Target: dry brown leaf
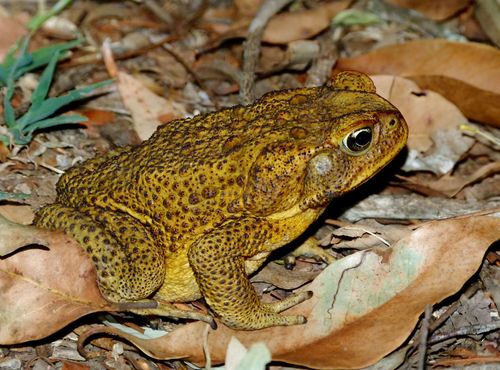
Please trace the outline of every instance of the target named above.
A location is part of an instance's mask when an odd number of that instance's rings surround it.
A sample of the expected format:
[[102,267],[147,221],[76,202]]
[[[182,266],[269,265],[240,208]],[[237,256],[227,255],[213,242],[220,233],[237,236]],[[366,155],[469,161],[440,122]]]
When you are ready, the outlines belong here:
[[475,6],[475,17],[479,23],[482,29],[488,36],[491,41],[498,47],[500,47],[500,2],[496,1],[484,0],[477,0]]
[[450,175],[445,175],[434,181],[427,181],[425,185],[430,188],[438,191],[450,197],[454,196],[466,186],[479,181],[496,173],[500,173],[500,162],[492,162],[482,166],[468,176]]
[[[409,336],[426,305],[436,303],[457,292],[478,268],[488,247],[500,237],[500,219],[489,217],[472,217],[427,223],[401,240],[393,248],[382,248],[355,253],[329,266],[306,289],[314,291],[314,297],[288,310],[286,314],[304,314],[308,319],[308,324],[291,327],[277,327],[255,331],[234,331],[222,325],[208,334],[208,346],[213,363],[220,363],[224,360],[225,352],[231,337],[235,337],[246,346],[262,341],[270,348],[274,360],[282,361],[318,369],[335,368],[359,368],[372,364],[395,349]],[[141,339],[112,328],[104,328],[99,331],[119,335],[126,338],[153,357],[161,359],[180,358],[198,364],[204,364],[203,341],[206,324],[198,322],[183,326],[162,337],[154,339]]]
[[291,290],[296,289],[313,280],[319,273],[319,271],[297,271],[297,268],[293,271],[286,269],[283,265],[279,265],[274,263],[270,263],[258,272],[251,280],[253,282],[257,282],[268,283],[282,289]]
[[475,141],[461,134],[458,126],[468,121],[457,108],[457,107],[437,93],[420,89],[413,81],[399,77],[387,76],[371,76],[377,88],[377,93],[389,100],[401,111],[409,126],[409,133],[408,144],[409,154],[403,167],[405,171],[420,170],[431,171],[438,174],[448,173],[469,149]]
[[27,20],[26,14],[22,15],[10,16],[6,16],[4,15],[0,16],[0,62],[3,60],[6,54],[11,47],[23,36],[27,35],[28,31],[24,25]]
[[47,245],[47,243],[42,235],[36,233],[32,233],[29,227],[9,221],[0,216],[0,256],[5,256],[25,246],[30,244]]
[[333,230],[330,235],[330,243],[334,249],[345,249],[362,250],[375,247],[381,243],[381,241],[385,244],[391,245],[406,235],[408,231],[405,226],[396,224],[383,224],[371,219],[365,219],[354,224],[350,224]]
[[268,24],[263,35],[263,41],[275,44],[285,44],[294,41],[307,39],[319,33],[328,27],[332,19],[335,15],[349,6],[351,0],[341,0],[343,1],[327,2],[315,8],[301,11],[281,13],[273,17]]
[[262,3],[262,0],[235,0],[234,5],[237,10],[238,15],[242,17],[252,17],[256,14]]
[[452,102],[468,117],[474,120],[500,127],[500,61],[500,51],[496,48],[482,44],[469,42],[465,43],[436,39],[426,39],[413,41],[381,48],[366,54],[351,58],[339,60],[335,69],[344,70],[354,69],[370,74],[387,74],[403,76],[413,80],[423,89],[432,90],[442,95]]
[[[0,217],[0,253],[4,256],[0,260],[0,318],[0,345],[14,344],[43,338],[53,333],[82,316],[96,311],[114,311],[113,307],[103,298],[97,286],[94,266],[81,247],[74,241],[62,233],[38,229],[34,227],[14,224]],[[28,245],[32,246],[13,253],[17,249]],[[47,246],[51,249],[33,246],[32,244]]]
[[124,103],[131,113],[134,128],[138,135],[142,140],[146,140],[154,133],[156,129],[161,123],[161,117],[168,116],[178,118],[186,116],[185,110],[179,105],[169,101],[157,95],[152,92],[133,76],[124,72],[118,72],[118,87]]
[[34,215],[33,209],[27,205],[13,205],[5,204],[0,206],[0,215],[8,219],[9,221],[24,225],[28,225],[32,223]]
[[404,78],[385,75],[370,76],[375,83],[378,94],[391,101],[402,113],[409,126],[408,148],[424,152],[431,148],[433,144],[431,137],[432,133],[439,129],[446,129],[451,128],[458,129],[458,126],[467,122],[467,118],[462,114],[458,108],[440,95],[432,91],[425,91],[412,81]]
[[405,8],[410,8],[419,12],[429,18],[436,20],[444,20],[454,15],[465,8],[470,4],[470,0],[448,0],[444,1],[426,0],[386,0],[388,3]]

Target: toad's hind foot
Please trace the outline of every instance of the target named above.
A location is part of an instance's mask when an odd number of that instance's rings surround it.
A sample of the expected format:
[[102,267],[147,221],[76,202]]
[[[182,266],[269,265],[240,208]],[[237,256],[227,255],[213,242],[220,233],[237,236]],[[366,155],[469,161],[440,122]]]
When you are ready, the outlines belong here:
[[312,297],[313,293],[310,291],[305,291],[297,293],[291,295],[286,298],[279,301],[268,303],[263,304],[266,308],[272,312],[279,313],[288,309]]
[[[160,316],[178,319],[185,319],[201,321],[208,323],[214,330],[217,327],[213,317],[207,314],[193,310],[188,310],[180,309],[176,307],[172,304],[164,302],[160,302],[153,300],[143,300],[145,301],[133,302],[126,302],[120,303],[126,310],[140,315],[151,315]],[[143,302],[146,303],[150,302],[154,302],[157,304],[155,308],[150,308],[138,309],[133,307],[133,306]],[[132,309],[126,309],[126,305],[130,303]]]

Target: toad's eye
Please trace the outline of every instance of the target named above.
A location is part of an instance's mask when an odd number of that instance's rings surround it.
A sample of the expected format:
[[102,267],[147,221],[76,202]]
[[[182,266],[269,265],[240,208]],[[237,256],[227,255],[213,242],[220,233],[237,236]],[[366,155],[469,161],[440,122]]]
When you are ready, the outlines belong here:
[[363,127],[352,132],[347,135],[343,140],[343,144],[346,149],[353,155],[360,154],[366,149],[367,149],[371,142],[373,137],[372,131],[372,127]]

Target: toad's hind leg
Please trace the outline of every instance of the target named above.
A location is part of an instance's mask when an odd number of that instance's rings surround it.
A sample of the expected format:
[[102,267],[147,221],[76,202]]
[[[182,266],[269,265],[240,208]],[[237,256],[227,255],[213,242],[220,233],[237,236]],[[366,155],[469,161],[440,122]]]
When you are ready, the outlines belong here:
[[64,231],[77,240],[91,257],[96,267],[99,287],[105,296],[112,301],[119,302],[144,299],[152,295],[163,283],[164,271],[164,256],[161,248],[155,244],[148,231],[142,224],[127,214],[118,212],[106,211],[95,208],[80,208],[79,210],[69,207],[53,204],[45,207],[38,211],[35,220],[37,226],[49,229]]

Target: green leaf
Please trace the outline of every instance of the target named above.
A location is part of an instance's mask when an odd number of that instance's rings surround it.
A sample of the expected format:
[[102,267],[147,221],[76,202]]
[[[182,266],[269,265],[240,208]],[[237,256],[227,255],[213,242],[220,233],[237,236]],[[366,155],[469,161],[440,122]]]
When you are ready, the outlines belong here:
[[4,116],[7,127],[12,127],[15,123],[15,115],[14,110],[10,102],[14,93],[15,83],[14,75],[16,70],[24,61],[26,54],[29,42],[29,38],[24,38],[19,47],[19,57],[13,60],[11,67],[9,68],[6,80],[6,84],[7,88],[3,100]]
[[[32,100],[30,109],[26,113],[18,123],[22,125],[31,122],[32,116],[37,114],[36,112],[40,109],[48,93],[50,87],[57,62],[59,58],[59,50],[53,55],[49,63],[43,72],[40,78],[38,85],[34,91],[32,95]],[[41,118],[35,116],[37,121]]]
[[27,131],[23,128],[19,126],[15,126],[11,128],[10,127],[9,131],[12,136],[13,140],[13,143],[17,145],[26,145],[30,143],[32,139],[32,138],[33,131]]
[[30,41],[30,37],[26,37],[19,40],[14,46],[10,48],[8,53],[5,57],[2,63],[3,68],[7,71],[7,75],[12,75],[12,78],[16,70],[25,66],[31,63],[32,59],[31,55],[27,51],[28,46]]
[[39,121],[31,125],[33,131],[41,129],[44,129],[60,125],[67,124],[72,124],[84,122],[88,121],[87,117],[80,115],[63,115],[55,117]]
[[17,199],[25,199],[31,197],[31,195],[30,194],[20,193],[12,193],[0,192],[0,200]]
[[71,49],[81,44],[81,40],[75,40],[67,42],[49,46],[39,49],[35,51],[30,55],[31,59],[31,63],[29,65],[25,65],[18,69],[15,74],[15,78],[17,79],[23,75],[30,71],[38,68],[49,63],[52,58],[54,54],[59,52],[60,56],[60,59],[64,58],[67,54],[66,52]]
[[[62,96],[50,98],[46,100],[38,107],[30,107],[29,111],[22,117],[17,122],[23,126],[28,127],[39,121],[44,119],[55,113],[57,111],[64,106],[73,102],[87,97],[97,89],[104,86],[108,85],[114,81],[111,80],[107,80],[73,90]],[[31,119],[35,119],[35,122]]]
[[27,37],[22,40],[19,49],[18,56],[12,60],[10,64],[8,60],[7,62],[3,64],[8,71],[7,84],[14,82],[14,76],[17,69],[22,67],[31,62],[31,57],[27,54],[27,50],[29,43],[30,39]]
[[0,142],[2,142],[7,148],[10,144],[10,138],[6,135],[0,134]]
[[376,24],[381,22],[380,18],[375,14],[371,12],[355,9],[348,9],[338,13],[332,21],[332,25],[339,26],[345,26],[362,25],[364,26]]
[[27,28],[33,32],[42,26],[48,19],[62,11],[62,10],[72,2],[72,0],[59,0],[49,11],[44,13],[40,13],[34,16],[27,24]]
[[[1,65],[2,69],[6,71],[6,75],[13,71],[13,78],[16,79],[28,72],[32,70],[40,67],[49,63],[56,51],[60,53],[60,58],[66,57],[66,52],[72,48],[81,44],[81,40],[73,40],[68,42],[48,46],[37,50],[32,53],[28,53],[25,48],[24,50],[18,47],[12,49],[12,55],[7,55]],[[28,45],[29,41],[29,37],[22,40],[22,43]],[[14,53],[19,50],[17,57]],[[15,68],[12,69],[15,63],[17,63]]]
[[12,98],[14,91],[15,86],[13,82],[10,78],[7,81],[7,89],[6,89],[3,101],[4,117],[7,127],[12,127],[16,122],[15,117],[15,113],[10,101]]
[[6,85],[7,81],[7,71],[4,67],[0,65],[0,88],[2,84],[3,85]]

